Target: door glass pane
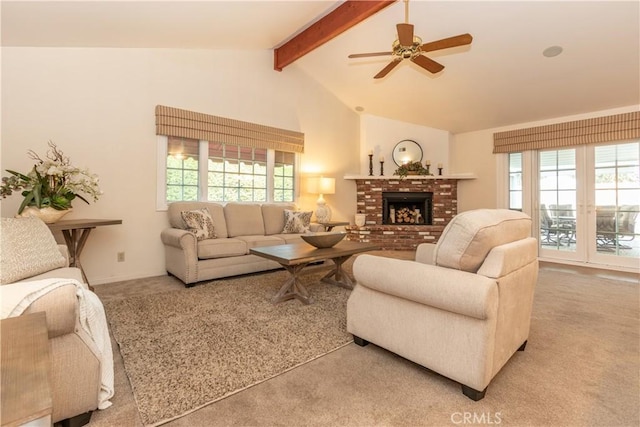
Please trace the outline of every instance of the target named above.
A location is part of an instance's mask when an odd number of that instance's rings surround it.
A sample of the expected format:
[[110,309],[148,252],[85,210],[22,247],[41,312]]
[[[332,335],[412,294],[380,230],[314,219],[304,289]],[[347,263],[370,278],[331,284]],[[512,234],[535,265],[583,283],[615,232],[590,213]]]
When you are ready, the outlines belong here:
[[522,203],[523,191],[523,176],[522,153],[509,153],[509,209],[522,211],[523,201]]
[[595,147],[595,192],[596,214],[596,244],[597,252],[626,257],[640,257],[640,231],[638,227],[638,216],[640,200],[640,142],[628,143]]
[[562,251],[576,252],[576,208],[577,204],[576,177],[576,157],[574,149],[563,150],[545,151],[539,152],[539,206],[540,228],[540,243],[543,248]]

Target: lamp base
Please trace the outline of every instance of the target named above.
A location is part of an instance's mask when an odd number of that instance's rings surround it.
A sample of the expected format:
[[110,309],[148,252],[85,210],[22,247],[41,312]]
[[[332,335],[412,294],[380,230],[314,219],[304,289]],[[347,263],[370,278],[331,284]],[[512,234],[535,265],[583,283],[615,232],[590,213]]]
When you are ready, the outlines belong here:
[[328,205],[319,203],[317,206],[315,214],[316,214],[316,218],[317,222],[322,223],[326,223],[330,221],[332,213],[330,208]]

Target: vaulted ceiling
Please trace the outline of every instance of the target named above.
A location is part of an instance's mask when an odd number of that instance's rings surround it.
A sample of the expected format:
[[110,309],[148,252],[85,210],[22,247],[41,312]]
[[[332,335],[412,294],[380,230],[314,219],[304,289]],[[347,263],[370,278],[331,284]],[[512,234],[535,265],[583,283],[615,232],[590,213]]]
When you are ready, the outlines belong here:
[[[432,52],[428,56],[446,67],[442,72],[432,74],[405,60],[383,79],[374,80],[373,76],[390,61],[387,57],[348,59],[350,53],[390,51],[392,42],[397,38],[395,25],[405,20],[404,3],[396,2],[362,21],[293,62],[289,67],[298,67],[318,81],[350,107],[367,113],[451,131],[456,133],[640,104],[640,1],[436,1],[410,0],[408,21],[415,25],[415,34],[426,42],[465,33],[474,35],[470,46]],[[135,47],[205,49],[274,49],[341,5],[343,1],[134,1],[5,1],[1,3],[2,46]],[[551,46],[562,46],[562,54],[546,58],[542,51]]]

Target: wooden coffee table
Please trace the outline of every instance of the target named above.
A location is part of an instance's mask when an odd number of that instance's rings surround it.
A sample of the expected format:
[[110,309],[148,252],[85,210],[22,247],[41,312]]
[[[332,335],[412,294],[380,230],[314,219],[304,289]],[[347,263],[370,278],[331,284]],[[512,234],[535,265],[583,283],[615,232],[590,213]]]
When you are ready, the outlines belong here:
[[333,269],[320,280],[322,281],[353,290],[354,280],[347,272],[343,270],[342,265],[353,255],[358,253],[381,249],[373,244],[347,241],[343,241],[330,248],[316,248],[306,243],[302,243],[251,248],[250,252],[255,255],[275,261],[281,264],[291,275],[272,299],[272,303],[277,303],[290,299],[295,298],[306,304],[313,303],[313,299],[299,277],[301,271],[310,263],[329,259],[333,261],[334,265]]

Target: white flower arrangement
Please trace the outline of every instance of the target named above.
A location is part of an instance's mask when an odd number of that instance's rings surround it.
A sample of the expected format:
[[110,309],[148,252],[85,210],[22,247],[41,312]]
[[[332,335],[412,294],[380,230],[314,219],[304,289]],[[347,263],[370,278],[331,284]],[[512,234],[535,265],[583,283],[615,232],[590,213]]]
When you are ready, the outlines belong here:
[[0,195],[4,198],[11,195],[13,191],[22,190],[23,201],[18,211],[18,215],[28,206],[33,206],[38,208],[49,207],[59,210],[66,210],[71,208],[71,202],[77,197],[88,204],[89,202],[86,197],[97,201],[102,193],[99,187],[99,180],[97,175],[91,173],[86,169],[81,169],[72,165],[70,160],[53,142],[49,141],[49,146],[51,150],[47,152],[46,158],[42,159],[38,154],[31,150],[28,151],[29,157],[37,162],[29,173],[25,175],[11,170],[7,170],[12,176],[2,178],[2,184],[0,188]]

